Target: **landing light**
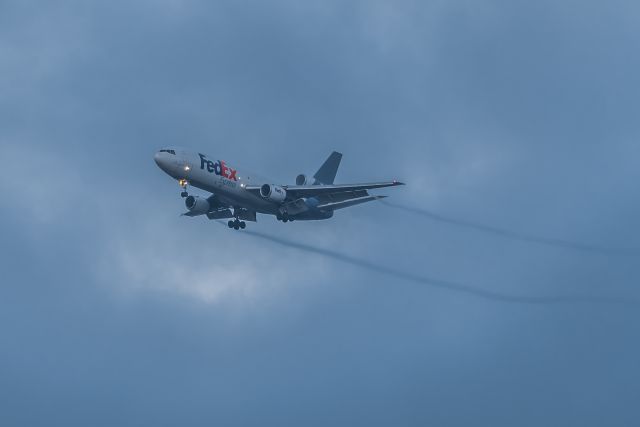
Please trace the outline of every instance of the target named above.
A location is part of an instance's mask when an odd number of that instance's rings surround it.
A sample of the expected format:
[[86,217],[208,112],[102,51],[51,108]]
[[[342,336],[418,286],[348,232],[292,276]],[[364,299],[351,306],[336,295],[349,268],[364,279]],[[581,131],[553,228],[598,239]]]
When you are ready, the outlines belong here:
[[189,166],[185,166],[184,169],[185,171],[189,171],[190,169],[190,167]]

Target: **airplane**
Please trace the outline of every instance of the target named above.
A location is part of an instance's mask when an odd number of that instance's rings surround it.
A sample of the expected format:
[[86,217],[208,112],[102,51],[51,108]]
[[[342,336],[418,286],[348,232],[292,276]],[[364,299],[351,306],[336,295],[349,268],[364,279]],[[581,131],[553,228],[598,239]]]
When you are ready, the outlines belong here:
[[[162,148],[154,156],[155,162],[161,170],[178,181],[187,210],[183,215],[191,217],[204,215],[211,220],[218,219],[229,219],[228,227],[237,230],[246,228],[246,221],[257,222],[257,213],[272,215],[284,223],[299,220],[322,220],[332,218],[334,211],[363,203],[381,199],[387,196],[370,195],[367,190],[396,186],[405,184],[397,181],[357,184],[333,184],[342,158],[342,153],[333,152],[314,175],[312,184],[305,174],[299,174],[296,178],[295,185],[277,185],[250,173],[241,172],[225,162],[198,152],[176,147]],[[189,185],[213,194],[207,198],[187,193]]]

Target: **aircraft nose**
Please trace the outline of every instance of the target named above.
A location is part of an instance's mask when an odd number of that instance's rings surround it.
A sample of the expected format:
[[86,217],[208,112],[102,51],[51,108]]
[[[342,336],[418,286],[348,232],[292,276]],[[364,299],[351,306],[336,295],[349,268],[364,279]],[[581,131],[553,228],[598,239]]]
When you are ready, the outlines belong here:
[[156,164],[160,167],[162,167],[162,162],[163,164],[162,157],[162,153],[158,152],[157,151],[154,155],[154,160]]
[[161,152],[156,152],[154,156],[154,160],[158,167],[162,170],[167,173],[169,173],[170,169],[170,161],[168,157],[167,158],[167,153]]

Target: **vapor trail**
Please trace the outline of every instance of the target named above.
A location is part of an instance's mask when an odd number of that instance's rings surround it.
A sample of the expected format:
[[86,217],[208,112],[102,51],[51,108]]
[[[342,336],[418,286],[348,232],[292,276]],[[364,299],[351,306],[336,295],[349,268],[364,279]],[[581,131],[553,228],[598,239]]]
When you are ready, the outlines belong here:
[[603,304],[629,304],[636,305],[639,301],[618,297],[595,296],[583,295],[532,296],[523,296],[511,295],[475,287],[470,285],[455,282],[431,277],[418,275],[379,265],[369,261],[327,249],[317,247],[303,243],[293,241],[255,231],[245,230],[239,234],[245,234],[285,246],[316,254],[365,269],[403,280],[456,292],[463,293],[488,300],[499,302],[527,304],[571,304],[580,303]]
[[464,220],[442,215],[429,210],[396,204],[385,201],[379,201],[384,205],[391,208],[405,211],[414,214],[428,218],[432,220],[456,226],[468,228],[491,234],[508,239],[557,247],[579,251],[619,256],[636,256],[640,255],[640,248],[614,248],[592,245],[579,242],[533,235],[510,230],[475,222]]

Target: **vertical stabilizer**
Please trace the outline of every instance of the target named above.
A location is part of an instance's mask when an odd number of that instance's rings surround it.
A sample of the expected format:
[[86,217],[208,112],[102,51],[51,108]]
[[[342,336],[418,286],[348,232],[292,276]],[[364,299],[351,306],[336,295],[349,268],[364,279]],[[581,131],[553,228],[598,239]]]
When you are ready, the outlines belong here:
[[315,180],[314,185],[324,184],[326,185],[330,185],[334,184],[335,177],[342,158],[342,154],[334,151],[327,159],[316,173],[315,172],[314,178]]

